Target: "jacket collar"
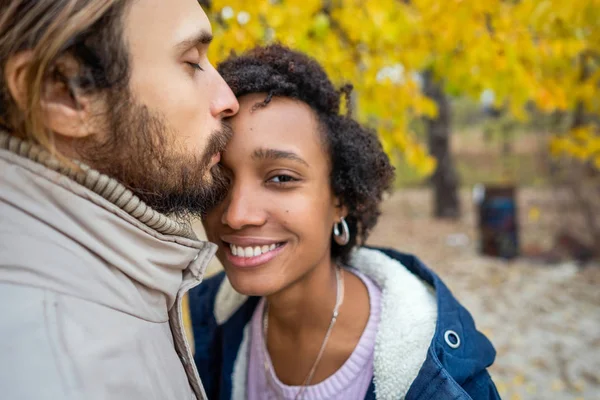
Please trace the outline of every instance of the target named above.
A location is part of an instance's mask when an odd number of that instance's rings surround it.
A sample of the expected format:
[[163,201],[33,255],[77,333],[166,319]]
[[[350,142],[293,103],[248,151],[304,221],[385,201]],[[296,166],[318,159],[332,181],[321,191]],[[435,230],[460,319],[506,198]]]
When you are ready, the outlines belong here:
[[[441,376],[453,378],[443,380],[454,390],[460,389],[456,384],[460,385],[492,364],[495,357],[493,346],[475,327],[472,317],[458,302],[442,281],[416,257],[388,249],[362,248],[353,253],[350,264],[371,278],[382,290],[382,311],[375,352],[375,385],[378,399],[401,398],[416,388],[429,387],[433,381]],[[219,287],[215,301],[214,316],[218,325],[226,323],[249,298],[235,292],[225,277]],[[248,332],[246,328],[235,362],[232,384],[233,399],[242,398],[245,391],[245,373],[247,361]],[[450,346],[446,340],[446,332],[455,332],[461,342],[456,348]],[[424,393],[418,396],[411,392],[410,398],[423,398]],[[399,337],[406,338],[401,342],[397,341]],[[252,314],[244,313],[248,318]]]
[[[452,377],[452,380],[461,385],[491,365],[495,361],[496,352],[492,344],[482,333],[478,331],[471,315],[458,301],[449,289],[437,275],[427,267],[415,256],[398,252],[392,249],[376,249],[389,257],[397,260],[411,272],[433,287],[436,293],[438,314],[434,337],[430,345],[428,359],[437,371]],[[460,341],[456,347],[456,341],[452,337],[454,333]],[[420,374],[418,378],[424,378],[425,374]]]
[[3,242],[12,248],[8,251],[0,251],[0,259],[3,265],[13,265],[21,267],[0,269],[0,278],[45,287],[86,299],[153,321],[167,321],[169,311],[182,287],[189,288],[191,282],[199,282],[208,263],[216,251],[216,245],[197,240],[189,225],[171,219],[149,208],[120,183],[85,166],[79,172],[64,168],[46,152],[37,146],[0,132],[0,188],[0,206],[3,202],[10,210],[3,217],[3,228],[12,230],[12,235],[3,237]]
[[80,168],[79,170],[72,169],[61,164],[47,151],[36,145],[18,138],[0,129],[0,149],[8,150],[12,153],[40,164],[52,171],[58,172],[97,194],[118,207],[152,229],[163,234],[180,236],[195,240],[197,239],[189,223],[184,223],[171,219],[149,207],[123,185],[114,179],[102,174],[82,163],[74,161]]
[[[381,290],[381,316],[376,339],[374,359],[374,381],[377,388],[378,398],[401,398],[406,394],[426,358],[428,348],[434,333],[436,317],[436,304],[434,295],[430,287],[421,281],[398,262],[379,251],[364,248],[354,252],[349,264],[373,280]],[[214,313],[218,323],[224,323],[248,299],[234,291],[227,279],[224,279],[217,294]],[[234,399],[245,397],[247,360],[248,354],[248,331],[247,326],[234,366],[232,392]]]

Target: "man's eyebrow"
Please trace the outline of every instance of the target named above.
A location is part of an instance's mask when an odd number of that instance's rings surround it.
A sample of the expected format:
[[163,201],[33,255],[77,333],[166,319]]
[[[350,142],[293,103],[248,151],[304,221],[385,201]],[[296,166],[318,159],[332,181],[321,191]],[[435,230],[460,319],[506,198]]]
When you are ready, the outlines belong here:
[[205,30],[201,30],[201,31],[189,38],[182,41],[175,46],[178,51],[184,51],[200,45],[209,45],[213,39],[213,35]]
[[295,161],[305,165],[308,167],[309,165],[307,162],[294,152],[282,150],[274,149],[260,148],[255,150],[252,154],[252,159],[267,160],[265,159],[274,160],[283,159]]

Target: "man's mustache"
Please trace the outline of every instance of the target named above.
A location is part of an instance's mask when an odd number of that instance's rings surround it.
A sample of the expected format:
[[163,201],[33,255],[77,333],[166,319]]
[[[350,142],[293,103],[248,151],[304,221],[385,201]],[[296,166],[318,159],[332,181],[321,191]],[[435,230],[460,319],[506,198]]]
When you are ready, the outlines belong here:
[[233,129],[228,121],[222,121],[220,129],[213,132],[209,140],[205,154],[205,160],[204,160],[207,164],[210,163],[211,158],[216,154],[224,151],[228,143],[233,137]]

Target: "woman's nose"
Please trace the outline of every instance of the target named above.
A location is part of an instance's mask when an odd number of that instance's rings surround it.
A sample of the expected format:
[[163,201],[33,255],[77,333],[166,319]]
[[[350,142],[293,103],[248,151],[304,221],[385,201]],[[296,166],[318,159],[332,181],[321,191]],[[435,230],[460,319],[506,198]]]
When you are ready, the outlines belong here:
[[258,196],[248,189],[244,191],[234,187],[227,196],[225,208],[222,215],[221,222],[233,229],[238,230],[248,226],[260,226],[264,224],[266,220],[266,213],[263,206],[265,202],[261,202]]

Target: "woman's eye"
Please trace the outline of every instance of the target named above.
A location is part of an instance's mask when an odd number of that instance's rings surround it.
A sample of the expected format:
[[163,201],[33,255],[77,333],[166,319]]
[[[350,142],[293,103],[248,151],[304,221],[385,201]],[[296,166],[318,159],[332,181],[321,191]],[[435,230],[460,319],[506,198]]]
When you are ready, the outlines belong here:
[[198,63],[186,62],[186,64],[187,64],[193,68],[193,69],[197,70],[204,71],[202,67]]
[[269,179],[270,182],[282,184],[283,183],[287,183],[296,181],[298,180],[293,177],[288,175],[276,175]]

